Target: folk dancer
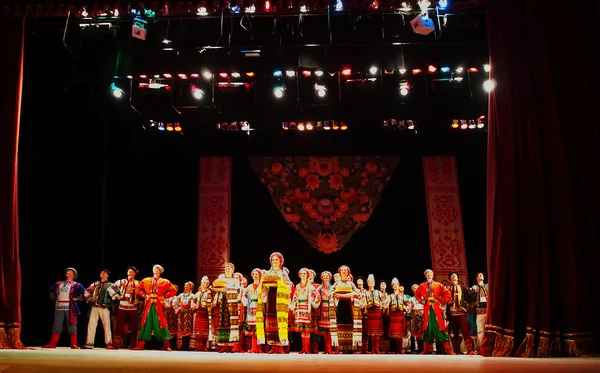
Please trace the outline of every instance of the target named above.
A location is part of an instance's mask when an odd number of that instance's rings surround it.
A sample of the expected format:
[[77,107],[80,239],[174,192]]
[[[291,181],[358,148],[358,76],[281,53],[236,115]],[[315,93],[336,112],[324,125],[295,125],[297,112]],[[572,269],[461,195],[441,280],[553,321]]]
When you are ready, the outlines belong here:
[[233,276],[239,281],[240,287],[238,294],[238,298],[237,302],[238,306],[238,319],[239,339],[239,343],[234,344],[232,352],[236,352],[241,353],[245,352],[246,341],[245,330],[245,321],[246,311],[241,301],[247,285],[245,286],[243,285],[244,277],[240,272],[235,272]]
[[423,332],[424,310],[424,306],[418,300],[416,296],[416,291],[419,286],[418,284],[414,284],[411,286],[411,290],[414,296],[410,299],[411,305],[409,314],[410,316],[410,323],[411,345],[412,345],[411,350],[414,352],[422,351]]
[[176,347],[179,351],[183,349],[183,340],[186,339],[190,340],[187,347],[190,348],[191,341],[191,337],[193,330],[193,324],[194,310],[192,309],[192,305],[195,301],[195,295],[193,292],[195,287],[193,282],[189,281],[184,284],[184,291],[174,298],[173,307],[177,316],[177,328]]
[[109,293],[109,289],[113,284],[107,280],[111,274],[107,269],[103,269],[100,274],[100,280],[93,283],[85,290],[84,295],[87,302],[91,304],[89,311],[89,318],[86,342],[84,348],[87,349],[93,349],[95,340],[95,336],[98,324],[98,319],[101,320],[104,331],[105,347],[110,347],[112,340],[110,313],[112,304],[112,300]]
[[404,349],[405,341],[408,337],[408,330],[405,316],[405,312],[409,312],[411,303],[408,297],[404,293],[404,286],[400,284],[397,278],[394,278],[391,283],[393,292],[390,296],[389,313],[389,318],[390,322],[389,329],[389,337],[395,339],[396,345],[396,353],[403,354],[405,353]]
[[360,294],[357,287],[351,280],[351,276],[350,267],[343,265],[338,269],[339,279],[332,287],[333,296],[336,303],[336,332],[332,331],[332,339],[338,338],[340,352],[347,352],[351,353],[359,349],[362,344],[362,310],[365,300],[360,298]]
[[253,283],[246,287],[242,299],[242,303],[246,310],[245,313],[245,335],[251,338],[251,349],[247,352],[252,353],[261,353],[263,345],[258,345],[257,342],[256,319],[256,313],[258,302],[258,298],[260,295],[260,281],[262,277],[262,272],[259,268],[252,269],[251,275]]
[[270,269],[262,276],[260,286],[260,295],[258,299],[256,316],[257,342],[260,345],[268,344],[272,347],[268,354],[282,354],[286,352],[285,347],[289,345],[289,339],[290,295],[292,288],[292,284],[283,267],[284,259],[282,254],[278,252],[274,252],[270,256],[269,260],[271,264]]
[[480,272],[481,273],[477,273],[476,278],[477,284],[473,285],[471,289],[475,294],[476,319],[477,339],[477,349],[480,350],[482,345],[485,331],[485,326],[487,315],[487,306],[489,298],[489,291],[488,284],[484,284],[484,274]]
[[137,343],[139,324],[139,308],[142,302],[142,298],[137,295],[136,289],[140,282],[134,278],[139,273],[135,267],[131,266],[127,268],[127,277],[116,281],[108,290],[109,293],[113,300],[118,300],[118,308],[116,318],[116,324],[111,345],[106,349],[117,349],[122,347],[125,340],[125,324],[128,324],[128,329],[131,336],[129,348],[135,348]]
[[379,289],[382,296],[382,318],[383,334],[380,340],[380,350],[383,355],[389,353],[390,347],[389,324],[390,324],[389,313],[390,296],[387,292],[387,285],[386,281],[380,281]]
[[[361,348],[354,353],[358,354],[367,354],[369,350],[369,341],[367,317],[366,304],[365,302],[365,307],[362,308],[362,344]],[[366,294],[365,281],[363,277],[357,277],[356,284],[361,298],[366,299]],[[373,347],[371,345],[371,350]]]
[[325,271],[321,273],[322,283],[317,288],[321,302],[318,308],[316,309],[317,325],[319,335],[323,336],[324,342],[324,354],[333,354],[332,346],[338,346],[337,337],[335,341],[332,340],[332,329],[336,329],[335,310],[335,304],[333,296],[331,280],[332,278],[331,272]]
[[153,277],[148,277],[140,281],[136,289],[137,295],[145,299],[143,311],[141,317],[140,330],[136,347],[132,350],[143,350],[147,341],[151,340],[153,334],[158,341],[163,341],[163,350],[171,351],[169,343],[172,337],[168,329],[167,319],[165,315],[164,305],[165,299],[173,298],[177,292],[177,288],[168,280],[160,276],[164,273],[164,268],[157,264],[153,266]]
[[308,279],[309,270],[306,268],[301,268],[298,274],[300,278],[300,283],[296,286],[291,308],[294,312],[294,331],[301,333],[302,343],[302,350],[298,353],[303,354],[308,354],[315,353],[311,351],[311,334],[316,333],[316,320],[314,310],[318,309],[321,300],[318,291]]
[[63,327],[66,320],[68,332],[70,336],[70,345],[72,349],[80,349],[77,345],[77,319],[80,313],[79,307],[77,303],[84,299],[85,287],[75,281],[78,275],[74,268],[70,267],[65,270],[66,280],[57,282],[48,290],[50,298],[56,302],[52,332],[50,342],[41,348],[55,348],[59,340]]
[[468,312],[468,299],[470,296],[469,291],[459,283],[459,275],[455,272],[451,272],[448,276],[450,283],[447,288],[451,294],[451,298],[447,306],[449,323],[449,330],[453,337],[452,345],[454,352],[462,354],[460,347],[461,343],[459,335],[461,333],[469,355],[475,355],[473,341],[470,336],[470,328],[466,317]]
[[375,277],[370,273],[367,279],[367,289],[365,293],[367,320],[368,335],[369,335],[372,347],[372,353],[379,354],[383,353],[380,349],[381,345],[381,338],[384,334],[383,323],[383,302],[386,300],[384,295],[379,290],[375,289]]
[[210,331],[210,322],[209,317],[212,306],[212,294],[210,288],[210,282],[208,276],[203,276],[197,292],[192,300],[192,309],[194,312],[193,330],[190,341],[190,348],[194,349],[194,351],[207,351],[207,344]]
[[[316,328],[315,331],[310,334],[310,351],[314,354],[318,354],[319,344],[321,337],[318,332],[318,328]],[[312,269],[308,269],[308,280],[316,290],[320,285],[315,282],[316,276],[316,272]],[[311,316],[313,320],[317,320],[317,315],[318,308],[312,308],[311,312],[313,312]]]
[[[172,349],[176,347],[178,327],[178,320],[174,305],[176,301],[176,296],[174,296],[169,298],[165,298],[163,303],[164,305],[164,311],[167,322],[167,328],[171,337],[169,344],[170,348]],[[177,293],[178,290],[178,285],[173,284],[173,285]]]
[[233,263],[225,263],[224,273],[219,275],[217,279],[213,283],[213,327],[216,332],[217,346],[217,351],[221,353],[226,352],[233,352],[235,346],[240,344],[239,321],[239,302],[240,284],[239,279],[233,276],[235,267]]
[[443,343],[445,353],[451,355],[455,355],[450,345],[445,321],[442,312],[442,306],[446,305],[451,299],[451,294],[449,290],[440,283],[433,281],[434,272],[428,268],[425,272],[426,281],[419,286],[416,291],[415,296],[420,303],[424,305],[424,317],[423,326],[424,334],[423,338],[424,344],[424,351],[420,354],[428,354],[432,352],[434,342]]

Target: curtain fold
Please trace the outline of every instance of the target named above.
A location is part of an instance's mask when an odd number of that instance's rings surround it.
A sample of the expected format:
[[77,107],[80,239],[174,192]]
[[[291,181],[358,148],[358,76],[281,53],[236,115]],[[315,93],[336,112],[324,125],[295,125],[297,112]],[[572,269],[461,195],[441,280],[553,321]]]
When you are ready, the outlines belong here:
[[[11,330],[20,330],[21,312],[21,278],[19,252],[18,195],[17,173],[18,169],[18,148],[21,106],[24,50],[24,18],[5,18],[0,20],[0,32],[4,36],[3,55],[0,59],[1,80],[0,113],[0,324],[4,323],[10,338],[14,339],[14,334]],[[13,344],[5,347],[21,348],[20,339],[16,341],[7,340]]]
[[326,254],[338,251],[347,243],[356,231],[365,225],[379,201],[382,193],[398,162],[398,157],[361,157],[357,156],[333,157],[318,157],[257,157],[251,159],[252,167],[269,192],[274,203],[281,212],[287,223],[307,240],[313,247]]
[[[599,119],[593,66],[595,59],[590,52],[598,45],[598,34],[592,19],[573,14],[565,14],[563,8],[557,6],[541,7],[535,2],[515,0],[489,0],[488,29],[491,69],[491,78],[496,80],[497,87],[490,95],[488,153],[487,208],[487,242],[490,295],[483,353],[488,356],[518,356],[525,357],[580,356],[593,353],[598,335],[598,324],[595,318],[595,280],[590,277],[598,271],[600,221],[598,217],[600,180],[597,176],[600,154]],[[583,0],[577,3],[577,9],[594,9],[597,1]]]

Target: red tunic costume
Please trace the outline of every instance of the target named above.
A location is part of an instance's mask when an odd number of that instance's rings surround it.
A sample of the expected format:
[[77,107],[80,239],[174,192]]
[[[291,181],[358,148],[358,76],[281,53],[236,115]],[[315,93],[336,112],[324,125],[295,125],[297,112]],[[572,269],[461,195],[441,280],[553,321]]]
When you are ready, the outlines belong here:
[[[446,353],[453,354],[446,332],[446,327],[445,320],[442,314],[442,306],[448,303],[451,298],[450,292],[440,283],[431,280],[420,285],[415,292],[415,296],[420,303],[424,305],[424,318],[423,325],[424,335],[423,339],[424,343],[424,350],[421,354],[426,354],[432,352],[432,345],[434,341],[443,342]],[[436,325],[430,325],[430,320],[434,321]],[[431,311],[434,317],[430,318]]]

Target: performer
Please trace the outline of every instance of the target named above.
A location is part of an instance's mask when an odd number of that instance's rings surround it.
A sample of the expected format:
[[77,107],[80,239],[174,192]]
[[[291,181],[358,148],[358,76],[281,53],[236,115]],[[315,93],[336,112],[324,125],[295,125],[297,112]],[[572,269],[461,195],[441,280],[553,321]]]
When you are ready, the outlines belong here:
[[307,268],[301,268],[298,274],[300,278],[300,283],[296,286],[291,308],[294,312],[294,331],[301,333],[302,341],[302,350],[298,353],[303,354],[311,354],[311,334],[316,332],[316,321],[313,310],[316,310],[320,304],[320,296],[313,284],[307,280],[309,271]]
[[337,337],[335,341],[332,340],[332,329],[336,329],[335,310],[335,304],[333,296],[331,280],[332,276],[330,271],[324,271],[321,275],[322,284],[318,286],[317,290],[321,299],[321,302],[319,306],[316,310],[318,333],[324,337],[324,345],[325,349],[324,354],[332,354],[332,346],[338,346]]
[[370,273],[367,279],[367,288],[365,295],[367,318],[367,322],[368,334],[370,338],[373,349],[372,353],[378,354],[382,353],[380,349],[381,338],[384,334],[383,323],[383,303],[386,299],[384,295],[380,291],[375,289],[375,277]]
[[409,312],[411,303],[408,297],[404,293],[404,287],[399,282],[397,278],[394,278],[391,283],[393,292],[390,296],[389,313],[390,324],[389,329],[389,337],[395,339],[396,345],[396,352],[400,354],[404,354],[404,340],[409,337],[405,315],[405,312]]
[[[361,307],[362,319],[362,347],[354,353],[358,354],[368,354],[369,339],[367,317],[366,304],[365,302],[365,307]],[[360,297],[359,299],[365,299],[366,301],[366,296],[365,281],[363,277],[358,277],[356,283],[357,287],[359,291]],[[371,345],[371,350],[373,347]]]
[[[169,343],[170,349],[176,348],[177,337],[178,327],[178,319],[175,310],[174,306],[176,301],[176,297],[172,295],[172,297],[164,299],[164,311],[167,322],[167,326],[169,333],[171,336]],[[176,292],[178,291],[178,285],[172,284]]]
[[235,272],[233,277],[237,279],[240,285],[240,288],[238,294],[238,302],[237,300],[238,308],[238,327],[240,338],[239,343],[234,344],[232,352],[238,352],[240,353],[245,352],[246,339],[245,332],[245,308],[242,303],[241,300],[244,294],[247,284],[244,287],[244,276],[239,272]]
[[[317,329],[315,325],[315,331],[310,334],[310,351],[314,354],[318,354],[318,350],[320,338],[320,336]],[[316,276],[316,272],[312,269],[308,269],[308,282],[311,283],[314,289],[317,289],[319,285],[315,281]],[[312,316],[311,314],[312,320],[317,320],[317,314],[318,308],[311,308]]]
[[419,286],[418,284],[414,284],[411,286],[411,290],[414,296],[410,300],[411,304],[410,311],[410,328],[411,338],[415,346],[410,349],[414,352],[417,352],[421,350],[420,344],[422,347],[423,333],[424,309],[423,305],[418,300],[416,296],[416,291]]
[[447,304],[451,299],[451,293],[441,283],[433,281],[434,272],[430,269],[425,270],[426,281],[419,286],[416,291],[415,296],[420,303],[424,305],[424,320],[423,324],[424,336],[424,351],[420,354],[428,354],[432,352],[432,345],[434,341],[443,343],[445,354],[454,355],[449,340],[446,330],[446,324],[442,314],[442,306]]
[[461,342],[460,341],[459,333],[461,333],[466,347],[468,351],[468,355],[475,355],[473,343],[472,339],[470,337],[470,331],[468,322],[466,317],[468,310],[469,291],[465,287],[459,284],[459,275],[455,272],[451,272],[448,276],[451,284],[447,286],[448,289],[451,294],[451,298],[448,304],[449,327],[450,332],[453,336],[453,348],[455,353],[462,353],[460,349]]
[[80,349],[77,345],[77,318],[80,312],[77,302],[84,300],[85,287],[75,281],[78,275],[74,268],[70,267],[65,270],[66,280],[58,282],[49,289],[49,293],[51,300],[56,300],[54,319],[51,338],[50,342],[41,348],[55,348],[59,340],[63,327],[63,323],[67,321],[67,328],[70,335],[70,345],[72,349]]
[[87,349],[93,349],[95,340],[95,336],[99,317],[102,323],[104,331],[104,336],[106,348],[110,347],[112,341],[112,337],[110,315],[110,309],[112,305],[111,298],[108,290],[113,284],[107,280],[111,274],[107,269],[103,269],[100,274],[100,280],[93,283],[84,291],[84,298],[92,305],[90,309],[86,342],[84,348]]
[[153,334],[157,340],[163,341],[163,349],[167,351],[171,351],[169,344],[171,337],[169,331],[164,309],[164,301],[175,296],[177,292],[177,288],[168,280],[161,277],[164,272],[164,268],[157,264],[153,266],[153,277],[148,277],[139,282],[136,288],[137,295],[145,299],[144,307],[141,318],[140,329],[137,346],[132,350],[143,350],[147,341],[151,340]]
[[210,288],[210,282],[208,276],[203,276],[197,293],[192,300],[192,310],[195,312],[192,335],[190,341],[190,348],[196,349],[193,351],[207,351],[207,344],[210,331],[209,315],[212,308],[212,294]]
[[213,298],[213,323],[217,336],[217,340],[218,352],[233,352],[234,347],[238,345],[237,350],[241,350],[239,347],[240,340],[239,325],[239,301],[240,283],[238,279],[233,276],[235,267],[232,263],[225,263],[224,274],[220,274],[218,278],[214,281],[212,290],[215,294]]
[[139,308],[141,303],[141,299],[137,294],[136,289],[140,282],[134,278],[139,273],[135,267],[131,266],[126,269],[127,277],[116,281],[108,290],[111,297],[119,301],[116,319],[116,325],[112,343],[106,349],[117,349],[122,347],[125,339],[124,331],[126,322],[128,324],[128,328],[131,333],[131,338],[129,348],[135,348],[137,344],[138,331],[139,325]]
[[382,296],[382,318],[383,334],[380,340],[380,350],[383,355],[389,353],[390,347],[389,324],[390,324],[389,313],[390,296],[387,292],[387,285],[386,281],[380,281],[380,292]]
[[477,284],[472,286],[471,290],[475,293],[476,318],[477,340],[477,346],[480,351],[481,348],[485,331],[485,326],[487,315],[487,305],[489,298],[489,293],[488,284],[484,284],[484,274],[480,272],[476,276]]
[[292,288],[292,284],[283,267],[284,259],[281,253],[275,252],[271,254],[269,259],[271,264],[270,270],[266,272],[261,279],[260,288],[260,295],[258,298],[256,317],[257,337],[257,344],[262,345],[267,344],[271,346],[270,354],[276,353],[281,354],[285,353],[284,347],[289,345],[289,337],[288,333],[290,310],[290,295]]
[[265,345],[257,345],[256,320],[256,313],[259,294],[260,296],[260,281],[262,277],[262,271],[256,267],[251,274],[253,281],[253,283],[247,286],[242,298],[242,303],[246,309],[245,314],[245,335],[251,337],[251,349],[247,352],[252,353],[258,353],[263,352],[261,348]]
[[[334,284],[332,290],[334,294],[333,296],[336,301],[336,322],[337,330],[334,336],[332,332],[332,338],[338,338],[339,348],[342,352],[352,352],[360,348],[362,341],[362,310],[365,302],[364,298],[361,299],[357,288],[350,279],[350,267],[343,265],[337,270],[340,276],[340,280]],[[360,300],[357,304],[354,300]],[[360,304],[362,307],[356,305]]]
[[[194,282],[189,281],[184,284],[184,292],[174,298],[173,307],[177,316],[177,343],[176,348],[180,351],[183,347],[183,338],[190,340],[193,329],[193,319],[194,313],[191,305],[195,302],[195,294],[193,294],[194,286]],[[188,350],[190,346],[191,340],[188,344]]]

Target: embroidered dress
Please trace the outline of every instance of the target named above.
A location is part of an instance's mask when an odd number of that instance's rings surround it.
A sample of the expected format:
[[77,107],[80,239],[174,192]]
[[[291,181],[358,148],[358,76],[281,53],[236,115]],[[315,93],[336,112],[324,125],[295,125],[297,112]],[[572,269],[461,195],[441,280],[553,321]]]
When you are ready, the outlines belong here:
[[[285,274],[282,269],[272,269],[266,272],[261,281],[260,290],[261,295],[258,299],[257,310],[257,330],[258,344],[268,344],[272,346],[285,346],[289,345],[288,327],[290,308],[290,293],[293,286]],[[268,282],[262,281],[266,278],[275,280],[272,282]]]
[[219,279],[227,281],[226,292],[217,293],[214,298],[215,305],[213,320],[214,326],[217,333],[217,345],[223,347],[232,347],[240,340],[239,327],[239,299],[240,285],[238,280],[234,278],[227,278],[223,275],[219,275]]
[[177,348],[181,350],[183,338],[191,336],[193,329],[193,317],[194,313],[191,306],[195,299],[195,295],[191,293],[180,293],[175,299],[173,303],[173,307],[177,316]]
[[410,303],[407,297],[403,294],[397,293],[399,294],[394,293],[390,295],[390,300],[389,311],[390,323],[389,334],[390,338],[399,339],[408,337],[408,330],[405,315],[406,308]]
[[199,348],[204,352],[206,349],[206,343],[210,334],[210,323],[209,316],[212,303],[212,292],[207,288],[206,290],[201,290],[197,292],[193,300],[193,304],[192,308],[194,309],[193,328],[192,335],[190,341],[190,348],[196,349]]
[[424,320],[423,316],[424,314],[424,310],[423,306],[417,299],[417,297],[413,297],[409,299],[411,303],[410,320],[410,331],[411,335],[415,337],[416,340],[422,340],[423,336],[423,324]]
[[245,321],[245,334],[249,336],[256,335],[256,313],[258,302],[260,284],[250,284],[246,289],[242,298],[242,303],[246,310]]
[[[336,331],[334,335],[332,331],[332,339],[338,339],[339,348],[341,352],[352,352],[358,347],[362,345],[362,307],[352,299],[338,299],[336,303]],[[344,281],[340,280],[333,285],[332,289],[334,294],[343,289],[343,291],[350,290],[348,294],[358,297],[360,293],[352,281],[348,280]]]
[[169,332],[172,336],[176,336],[178,329],[178,320],[177,315],[174,308],[174,302],[176,301],[176,297],[172,297],[164,300],[164,310]]
[[381,307],[383,307],[383,302],[385,301],[384,296],[379,290],[365,290],[365,296],[367,315],[367,327],[369,336],[374,336],[379,337],[384,334],[383,321],[383,312]]
[[294,330],[300,333],[305,337],[309,337],[311,333],[316,332],[317,328],[315,319],[313,316],[313,310],[319,307],[320,301],[320,297],[319,292],[315,289],[311,283],[307,282],[305,285],[301,283],[296,286],[292,301],[292,305],[294,312]]

